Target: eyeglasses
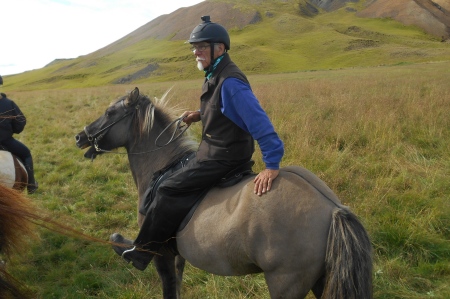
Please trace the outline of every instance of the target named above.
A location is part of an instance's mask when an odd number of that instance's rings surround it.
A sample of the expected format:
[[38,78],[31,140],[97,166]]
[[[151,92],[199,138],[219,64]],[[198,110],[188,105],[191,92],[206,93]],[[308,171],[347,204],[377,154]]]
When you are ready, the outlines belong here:
[[190,50],[193,52],[197,51],[199,52],[203,52],[208,48],[211,46],[208,44],[202,44],[200,45],[191,45]]

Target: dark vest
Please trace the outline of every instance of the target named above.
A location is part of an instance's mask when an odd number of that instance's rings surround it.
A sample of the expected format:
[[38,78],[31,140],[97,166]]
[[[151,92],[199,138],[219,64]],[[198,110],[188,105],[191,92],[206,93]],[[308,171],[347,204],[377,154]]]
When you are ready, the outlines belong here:
[[225,160],[229,161],[250,159],[254,151],[254,141],[250,134],[246,132],[222,114],[220,105],[221,93],[221,86],[226,78],[233,77],[248,83],[246,76],[241,71],[231,60],[227,52],[224,57],[215,69],[212,77],[203,84],[201,99],[201,118],[203,126],[202,139],[197,154],[197,161],[214,160]]

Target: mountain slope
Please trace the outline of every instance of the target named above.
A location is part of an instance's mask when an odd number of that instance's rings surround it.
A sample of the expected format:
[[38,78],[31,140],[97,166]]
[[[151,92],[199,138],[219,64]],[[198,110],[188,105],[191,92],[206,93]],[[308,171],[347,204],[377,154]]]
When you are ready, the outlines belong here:
[[[235,62],[248,74],[261,74],[291,72],[352,67],[365,67],[450,60],[450,43],[441,43],[439,38],[426,34],[416,26],[406,26],[392,19],[364,18],[357,16],[355,12],[368,12],[368,9],[384,3],[386,7],[402,9],[402,6],[390,6],[381,0],[368,2],[369,6],[364,6],[365,1],[360,2],[337,0],[334,5],[341,8],[327,11],[332,1],[320,1],[321,7],[315,6],[312,0],[215,0],[209,0],[190,7],[180,9],[170,14],[158,17],[115,42],[88,55],[68,60],[56,60],[42,69],[8,77],[5,89],[32,89],[86,87],[113,84],[137,84],[141,82],[182,80],[202,77],[195,65],[194,57],[185,43],[194,27],[201,22],[200,15],[211,15],[212,20],[225,26],[229,31],[231,38],[231,49],[230,54]],[[401,5],[409,0],[398,0]]]
[[237,28],[241,29],[250,24],[257,22],[260,18],[258,11],[254,8],[247,11],[242,11],[230,3],[216,2],[206,1],[193,6],[179,9],[170,14],[160,16],[115,42],[93,53],[93,55],[106,55],[123,49],[143,40],[154,39],[187,40],[191,32],[195,25],[201,22],[200,16],[205,15],[209,15],[213,16],[212,21],[219,23],[228,29],[233,28]]

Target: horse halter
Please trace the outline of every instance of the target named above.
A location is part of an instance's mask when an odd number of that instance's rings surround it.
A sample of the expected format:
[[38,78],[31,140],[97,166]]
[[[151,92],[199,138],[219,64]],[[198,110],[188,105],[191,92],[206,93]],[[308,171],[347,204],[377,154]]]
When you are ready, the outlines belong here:
[[102,139],[106,134],[112,126],[113,126],[128,116],[136,112],[141,107],[137,104],[134,109],[128,110],[124,103],[124,100],[122,100],[121,103],[122,108],[125,110],[125,114],[123,115],[117,120],[108,125],[103,128],[99,129],[96,133],[92,134],[88,133],[87,126],[84,127],[84,131],[87,136],[89,142],[94,145],[96,152],[109,152],[105,150],[102,150],[98,145],[98,141]]

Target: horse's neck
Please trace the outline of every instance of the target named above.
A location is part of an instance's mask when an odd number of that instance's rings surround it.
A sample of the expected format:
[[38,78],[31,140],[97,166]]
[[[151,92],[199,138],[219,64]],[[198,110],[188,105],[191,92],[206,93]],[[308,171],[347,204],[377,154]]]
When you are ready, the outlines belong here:
[[128,149],[129,154],[128,157],[132,174],[139,192],[139,196],[142,196],[146,191],[152,180],[154,173],[165,167],[174,161],[174,159],[178,158],[183,154],[175,144],[171,144],[158,149],[154,146],[136,146]]
[[[173,133],[169,130],[165,130],[173,124],[163,120],[166,118],[162,112],[158,113],[155,111],[155,120],[149,133],[142,134],[139,139],[131,138],[127,146],[128,156],[133,177],[137,186],[140,198],[143,195],[149,186],[155,172],[167,166],[175,160],[192,151],[193,145],[189,137],[185,136],[173,140]],[[160,137],[160,142],[169,142],[162,147],[157,147],[156,142]]]

